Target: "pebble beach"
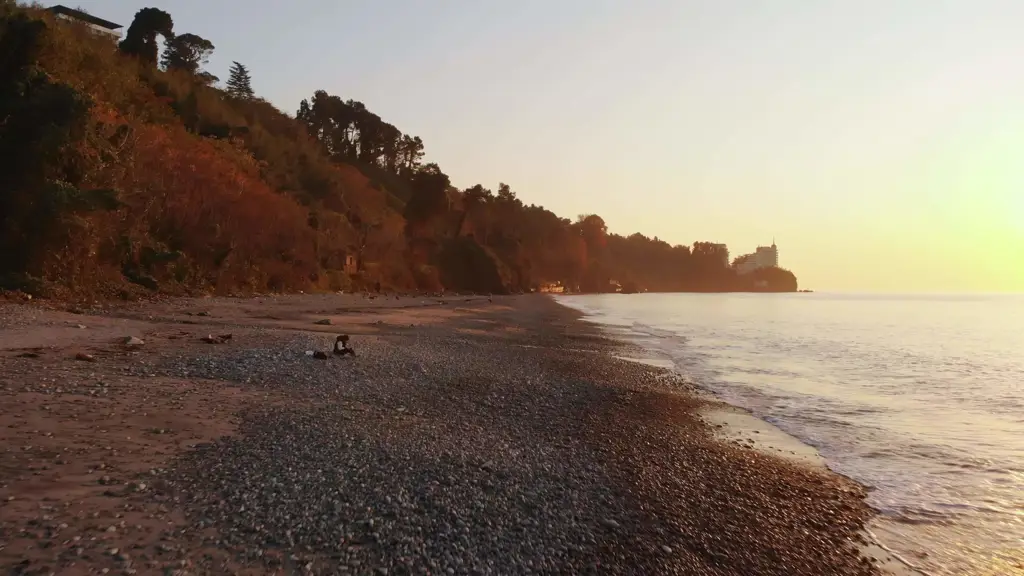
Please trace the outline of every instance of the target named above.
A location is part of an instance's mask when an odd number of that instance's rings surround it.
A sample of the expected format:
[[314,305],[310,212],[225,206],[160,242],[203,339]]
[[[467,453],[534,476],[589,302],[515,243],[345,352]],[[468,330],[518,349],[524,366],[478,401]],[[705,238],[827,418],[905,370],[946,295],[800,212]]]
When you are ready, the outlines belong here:
[[[41,303],[0,303],[0,570],[13,574],[651,574],[766,575],[879,574],[878,565],[863,555],[862,529],[871,515],[861,487],[820,467],[780,458],[744,443],[724,440],[700,416],[710,402],[679,374],[622,359],[630,345],[609,340],[576,313],[543,296],[421,298],[348,295],[300,295],[199,299],[78,307]],[[355,356],[329,354],[338,334],[348,334]]]

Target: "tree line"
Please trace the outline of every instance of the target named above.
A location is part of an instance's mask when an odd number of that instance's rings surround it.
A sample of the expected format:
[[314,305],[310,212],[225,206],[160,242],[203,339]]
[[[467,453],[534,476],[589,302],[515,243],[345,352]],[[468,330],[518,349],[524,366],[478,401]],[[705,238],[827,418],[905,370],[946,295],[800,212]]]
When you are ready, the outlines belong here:
[[[156,8],[140,9],[116,50],[87,34],[59,26],[38,9],[0,0],[0,49],[11,55],[0,73],[0,118],[17,119],[0,124],[4,188],[0,193],[0,285],[35,281],[58,285],[96,285],[110,280],[113,269],[131,284],[149,289],[282,290],[304,288],[347,289],[380,285],[395,289],[446,289],[497,292],[532,290],[554,282],[578,291],[651,291],[796,290],[795,276],[780,269],[739,277],[714,243],[675,245],[637,233],[625,237],[609,233],[603,219],[593,213],[568,220],[538,205],[523,203],[509,184],[498,183],[494,191],[481,183],[459,190],[439,165],[426,161],[424,141],[386,121],[361,102],[318,90],[299,103],[294,116],[281,112],[255,94],[249,67],[234,61],[226,83],[203,69],[215,49],[212,41],[190,33],[176,34],[171,14]],[[192,169],[173,171],[156,161],[147,172],[138,169],[147,154],[179,159]],[[344,272],[345,257],[356,255],[357,272]],[[77,51],[45,50],[77,43]],[[28,244],[39,251],[15,249]]]

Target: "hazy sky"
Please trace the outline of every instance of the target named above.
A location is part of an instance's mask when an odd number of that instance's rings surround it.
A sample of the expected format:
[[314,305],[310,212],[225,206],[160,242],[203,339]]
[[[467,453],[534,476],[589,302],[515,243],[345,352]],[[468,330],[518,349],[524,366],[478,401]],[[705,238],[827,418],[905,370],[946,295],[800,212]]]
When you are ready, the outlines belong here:
[[803,287],[821,290],[928,291],[1024,291],[1024,0],[513,0],[291,0],[80,0],[78,6],[127,26],[137,9],[153,5],[172,13],[176,31],[197,33],[217,45],[208,70],[225,79],[232,59],[251,67],[255,92],[292,114],[316,89],[360,101],[401,130],[424,138],[428,160],[438,162],[457,186],[510,184],[524,202],[541,204],[566,217],[595,211],[618,233],[642,232],[677,244],[703,240],[726,242],[734,256],[777,239],[781,265],[795,271]]

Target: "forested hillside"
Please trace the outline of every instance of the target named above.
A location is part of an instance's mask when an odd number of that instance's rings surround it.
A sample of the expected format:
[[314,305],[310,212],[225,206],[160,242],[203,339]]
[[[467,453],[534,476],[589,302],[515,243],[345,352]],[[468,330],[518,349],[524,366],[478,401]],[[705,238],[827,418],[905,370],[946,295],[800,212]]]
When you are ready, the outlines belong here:
[[[170,293],[365,289],[379,284],[386,289],[467,290],[495,293],[533,289],[552,281],[583,291],[607,291],[615,280],[626,290],[748,290],[796,290],[793,274],[777,269],[752,276],[737,276],[710,242],[678,247],[637,234],[626,237],[610,234],[597,214],[564,219],[537,205],[525,205],[507,184],[456,189],[442,167],[425,161],[425,143],[374,114],[365,104],[317,90],[291,116],[253,94],[249,69],[237,61],[223,82],[202,68],[217,42],[175,28],[172,15],[155,8],[140,9],[120,44],[92,33],[83,25],[59,22],[47,11],[0,0],[0,288],[53,296],[91,295],[129,297],[154,291]],[[354,256],[355,269],[344,269],[347,256]]]

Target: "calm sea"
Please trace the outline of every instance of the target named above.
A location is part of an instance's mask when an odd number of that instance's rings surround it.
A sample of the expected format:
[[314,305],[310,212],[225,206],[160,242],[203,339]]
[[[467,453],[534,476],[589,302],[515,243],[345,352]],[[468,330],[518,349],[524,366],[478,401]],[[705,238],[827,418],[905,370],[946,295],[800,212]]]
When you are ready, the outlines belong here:
[[1024,574],[1024,296],[881,296],[814,294],[768,295],[738,294],[661,294],[572,296],[559,299],[620,336],[633,340],[729,403],[742,406],[818,449],[832,469],[870,487],[869,503],[881,513],[870,529],[880,541],[915,566],[934,574]]

